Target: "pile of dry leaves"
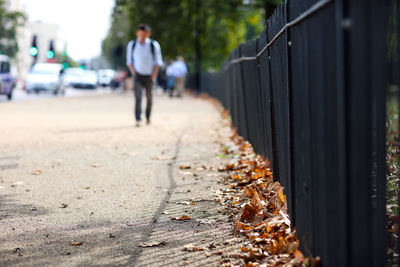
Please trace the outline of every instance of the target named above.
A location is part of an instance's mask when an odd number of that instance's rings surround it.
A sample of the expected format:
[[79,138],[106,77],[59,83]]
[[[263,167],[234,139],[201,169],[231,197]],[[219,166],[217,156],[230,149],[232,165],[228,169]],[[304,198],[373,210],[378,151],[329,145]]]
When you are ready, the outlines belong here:
[[269,162],[265,160],[260,156],[255,153],[251,145],[247,142],[234,131],[231,139],[234,143],[224,147],[224,156],[229,157],[230,162],[219,169],[219,171],[228,173],[224,183],[230,187],[220,196],[218,201],[228,207],[235,217],[235,231],[242,234],[247,237],[249,241],[241,249],[239,257],[245,260],[247,266],[318,266],[318,260],[303,257],[302,253],[298,250],[299,246],[299,242],[297,238],[295,229],[291,228],[291,224],[287,209],[286,197],[283,192],[283,188],[279,182],[274,181]]

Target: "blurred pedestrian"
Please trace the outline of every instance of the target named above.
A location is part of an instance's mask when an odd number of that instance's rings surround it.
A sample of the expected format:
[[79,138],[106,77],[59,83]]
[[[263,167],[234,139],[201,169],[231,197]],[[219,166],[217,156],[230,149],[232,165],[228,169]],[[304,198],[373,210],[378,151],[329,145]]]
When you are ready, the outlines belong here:
[[169,93],[169,96],[172,97],[173,95],[174,90],[175,86],[175,79],[173,75],[172,74],[172,63],[169,62],[166,69],[167,81],[167,89]]
[[167,81],[166,68],[167,66],[165,61],[164,63],[160,68],[157,78],[157,82],[159,87],[162,89],[163,93],[166,93],[167,91]]
[[182,97],[184,92],[185,86],[185,79],[188,71],[185,63],[183,57],[179,56],[178,56],[176,61],[171,65],[171,72],[175,79],[175,83],[177,94],[178,97]]
[[135,107],[135,112],[136,126],[139,127],[141,122],[142,102],[142,92],[144,88],[146,91],[146,98],[147,102],[146,111],[146,123],[150,124],[150,119],[152,104],[152,92],[153,82],[156,79],[159,68],[163,64],[160,45],[157,41],[150,39],[151,33],[151,28],[145,24],[140,24],[136,33],[137,39],[129,42],[127,46],[127,65],[133,77],[134,83]]

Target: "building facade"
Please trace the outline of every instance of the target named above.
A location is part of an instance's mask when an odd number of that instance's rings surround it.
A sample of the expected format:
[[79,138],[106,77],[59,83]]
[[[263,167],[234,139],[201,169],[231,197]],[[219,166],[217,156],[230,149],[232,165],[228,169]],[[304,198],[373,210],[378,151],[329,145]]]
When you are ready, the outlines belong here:
[[[48,61],[46,54],[49,49],[50,41],[53,41],[54,45],[54,50],[57,52],[63,52],[66,48],[66,33],[58,25],[46,23],[40,21],[32,22],[26,14],[27,18],[24,27],[20,27],[17,31],[17,38],[19,49],[19,51],[15,59],[12,59],[12,64],[18,74],[19,79],[24,79],[28,73],[34,61],[34,59],[29,51],[33,40],[33,36],[37,35],[37,44],[38,48],[37,63],[42,63]],[[18,11],[27,14],[22,0],[5,0],[5,8],[10,11]]]

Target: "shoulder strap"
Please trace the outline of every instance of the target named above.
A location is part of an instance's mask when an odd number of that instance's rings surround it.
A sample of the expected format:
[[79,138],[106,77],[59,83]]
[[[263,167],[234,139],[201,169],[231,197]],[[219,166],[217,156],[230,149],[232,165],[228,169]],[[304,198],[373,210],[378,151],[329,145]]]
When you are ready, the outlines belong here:
[[132,49],[132,57],[133,55],[134,49],[136,45],[136,40],[133,40]]
[[154,60],[155,54],[155,48],[154,43],[152,39],[150,39],[151,43],[150,42],[151,52]]
[[[152,39],[150,39],[151,43],[150,42],[151,52],[154,60],[155,54],[155,47],[154,43]],[[134,49],[136,44],[136,40],[133,41],[132,50],[132,56],[133,58]]]

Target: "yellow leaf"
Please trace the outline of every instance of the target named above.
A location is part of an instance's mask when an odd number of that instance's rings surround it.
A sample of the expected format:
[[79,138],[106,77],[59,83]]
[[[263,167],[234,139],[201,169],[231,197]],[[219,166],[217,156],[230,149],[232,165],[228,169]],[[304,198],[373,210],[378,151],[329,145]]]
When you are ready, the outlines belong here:
[[278,196],[282,203],[285,203],[286,201],[286,197],[283,193],[283,189],[281,186],[278,191]]

